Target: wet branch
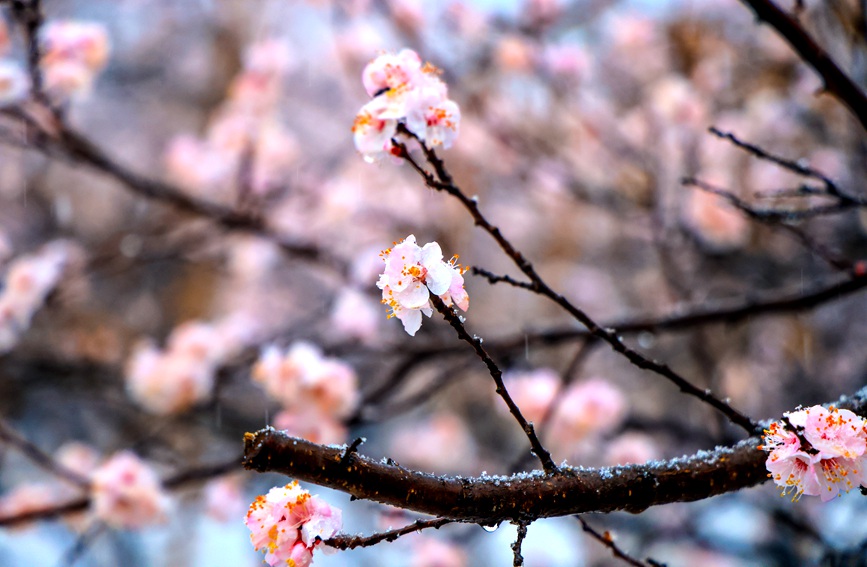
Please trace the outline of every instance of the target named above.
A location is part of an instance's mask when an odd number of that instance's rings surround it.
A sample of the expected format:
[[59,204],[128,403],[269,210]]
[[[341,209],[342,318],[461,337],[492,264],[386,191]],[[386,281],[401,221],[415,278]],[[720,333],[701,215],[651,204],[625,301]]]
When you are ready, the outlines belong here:
[[512,415],[519,424],[529,440],[533,451],[540,461],[546,474],[553,474],[558,472],[558,468],[554,463],[550,454],[544,447],[536,434],[533,424],[527,421],[517,405],[509,394],[502,378],[502,371],[482,346],[482,340],[474,336],[470,336],[459,317],[451,308],[447,307],[439,297],[431,294],[431,302],[437,310],[456,331],[460,339],[471,345],[477,355],[485,364],[496,385],[496,392],[503,399]]
[[549,286],[539,275],[531,264],[501,232],[499,228],[490,223],[480,210],[476,199],[469,197],[454,183],[443,162],[433,151],[401,124],[397,131],[419,143],[429,164],[433,167],[435,174],[429,172],[417,162],[409,152],[405,144],[392,140],[402,158],[416,170],[430,188],[447,193],[458,199],[474,220],[475,225],[480,227],[493,237],[503,251],[530,280],[530,290],[553,301],[588,329],[591,334],[609,344],[612,349],[623,356],[636,367],[653,372],[669,380],[684,393],[695,397],[721,412],[733,423],[739,426],[749,433],[757,433],[757,426],[755,422],[707,389],[697,387],[665,364],[647,358],[625,344],[617,334],[617,329],[602,328],[587,314]]
[[844,72],[830,56],[804,29],[798,20],[781,9],[771,0],[741,0],[741,2],[752,9],[758,19],[773,27],[790,45],[804,62],[811,66],[821,77],[826,91],[835,97],[852,112],[864,128],[867,129],[867,97],[854,81]]
[[361,547],[370,547],[378,544],[382,542],[392,542],[396,540],[401,536],[406,535],[430,528],[438,529],[443,526],[455,522],[455,520],[443,518],[425,520],[420,519],[405,527],[374,534],[369,536],[352,536],[342,535],[333,537],[323,541],[324,544],[341,550],[349,550]]

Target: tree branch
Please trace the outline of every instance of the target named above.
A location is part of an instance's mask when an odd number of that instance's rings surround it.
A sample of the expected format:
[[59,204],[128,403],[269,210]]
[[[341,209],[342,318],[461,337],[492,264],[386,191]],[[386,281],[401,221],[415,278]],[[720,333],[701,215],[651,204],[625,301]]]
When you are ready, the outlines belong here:
[[852,112],[864,128],[867,129],[867,97],[855,83],[836,63],[822,47],[817,44],[796,19],[786,13],[770,0],[741,0],[742,3],[750,7],[758,19],[770,25],[786,40],[804,62],[811,66],[821,77],[826,91],[834,96]]

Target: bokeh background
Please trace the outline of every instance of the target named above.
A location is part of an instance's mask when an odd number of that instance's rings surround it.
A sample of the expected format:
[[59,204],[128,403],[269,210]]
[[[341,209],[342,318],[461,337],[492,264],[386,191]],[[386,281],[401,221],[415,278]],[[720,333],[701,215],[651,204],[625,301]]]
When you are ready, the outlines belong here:
[[[857,208],[792,223],[803,239],[778,222],[761,223],[681,179],[698,178],[760,207],[800,211],[826,202],[792,190],[815,183],[708,133],[710,125],[823,173],[851,194],[862,195],[867,150],[863,129],[781,39],[737,0],[309,1],[44,1],[45,22],[82,21],[102,25],[110,47],[105,67],[49,93],[71,128],[87,137],[120,166],[190,196],[256,217],[267,230],[240,230],[137,193],[127,184],[62,152],[43,151],[15,114],[27,100],[4,101],[0,134],[0,264],[7,291],[16,261],[45,257],[57,268],[27,325],[6,328],[0,361],[0,416],[25,438],[58,460],[73,441],[88,446],[96,462],[120,450],[131,449],[164,477],[240,457],[242,434],[273,423],[316,441],[341,444],[363,435],[362,453],[440,474],[506,474],[535,467],[522,433],[504,409],[483,366],[436,315],[412,338],[379,305],[380,251],[413,233],[421,243],[435,240],[463,264],[518,277],[515,267],[452,199],[428,189],[407,164],[364,161],[354,148],[350,126],[367,97],[359,76],[377,53],[409,47],[438,67],[463,115],[456,145],[440,153],[458,185],[531,261],[548,283],[605,325],[801,293],[841,279],[866,252],[865,217]],[[568,315],[529,291],[467,275],[467,325],[496,356],[521,407],[546,423],[541,436],[559,462],[592,467],[668,458],[738,441],[740,433],[710,409],[586,337]],[[813,307],[673,330],[653,328],[624,335],[626,342],[759,420],[856,391],[865,383],[867,304],[858,293]],[[825,504],[780,497],[778,487],[767,485],[697,503],[661,506],[642,513],[585,516],[632,554],[674,566],[864,565],[867,507],[857,492]],[[239,470],[229,475],[208,474],[171,492],[172,507],[163,523],[137,530],[103,529],[86,514],[0,528],[0,564],[14,566],[261,565],[241,519],[250,500],[286,479]],[[366,549],[316,556],[315,565],[496,566],[511,564],[515,528],[457,525]],[[862,87],[866,81],[864,7],[859,1],[782,1]],[[301,341],[315,345],[321,357],[341,366],[340,392],[327,392],[332,379],[307,396],[339,400],[314,410],[270,392],[258,356],[270,344],[284,351]],[[81,495],[8,442],[0,446],[0,517],[48,507]],[[609,566],[617,561],[570,517],[531,524],[523,554],[529,567]],[[343,510],[346,533],[368,533],[412,522],[416,516],[308,486]],[[25,66],[27,49],[8,2],[1,4],[10,37],[5,60]],[[165,380],[189,380],[203,391],[172,393]],[[176,350],[205,348],[193,361]]]

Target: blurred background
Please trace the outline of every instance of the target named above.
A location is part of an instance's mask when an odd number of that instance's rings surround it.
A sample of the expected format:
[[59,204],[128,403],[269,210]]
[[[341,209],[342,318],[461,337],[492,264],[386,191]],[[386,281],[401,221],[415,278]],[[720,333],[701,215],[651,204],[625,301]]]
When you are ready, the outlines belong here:
[[[7,430],[0,445],[0,518],[11,518],[81,498],[82,489],[32,458],[34,446],[84,476],[118,451],[131,450],[166,480],[192,471],[193,480],[169,491],[162,521],[136,529],[113,529],[84,512],[0,527],[0,566],[237,566],[262,564],[262,554],[252,550],[242,518],[253,498],[287,479],[234,468],[244,433],[271,424],[320,443],[343,443],[364,436],[360,453],[437,474],[508,474],[538,466],[480,362],[436,314],[411,338],[379,302],[380,251],[411,234],[472,266],[521,279],[519,271],[452,198],[428,189],[411,167],[387,160],[368,164],[355,150],[350,129],[367,96],[360,80],[363,67],[381,52],[410,48],[438,68],[462,114],[457,142],[440,154],[458,184],[553,286],[604,326],[630,327],[623,340],[758,420],[855,392],[865,384],[867,303],[858,293],[781,311],[669,328],[659,322],[674,315],[796,296],[845,279],[867,252],[866,217],[857,206],[825,214],[799,214],[831,202],[814,189],[824,183],[753,155],[708,132],[710,126],[823,174],[848,194],[862,195],[867,151],[863,129],[781,39],[737,0],[623,1],[614,0],[76,1],[45,0],[41,39],[46,95],[71,130],[89,139],[110,161],[99,165],[43,143],[22,124],[21,115],[40,116],[14,81],[26,74],[27,47],[10,2],[0,4],[5,21],[0,142],[0,414]],[[511,392],[559,463],[597,467],[675,457],[736,442],[742,434],[717,413],[584,335],[580,326],[550,302],[525,290],[469,274],[465,274],[470,303],[465,322],[502,366]],[[809,497],[795,502],[766,485],[702,502],[661,506],[642,513],[584,516],[634,556],[675,566],[865,565],[866,506],[857,492],[823,505]],[[509,566],[516,529],[454,525],[374,547],[315,557],[315,565],[444,567]],[[853,0],[782,2],[859,84],[867,82],[864,6]],[[617,561],[571,517],[532,523],[523,553],[528,567],[611,565]],[[345,533],[370,533],[413,522],[418,516],[309,486],[343,511]],[[793,213],[761,222],[682,179],[694,178],[759,208]],[[160,180],[174,193],[219,207],[205,210],[140,195],[149,180]],[[217,218],[226,209],[256,221],[239,230]],[[285,384],[308,363],[319,369],[301,388]],[[74,50],[85,54],[79,67],[65,65]],[[12,441],[12,429],[33,446]]]

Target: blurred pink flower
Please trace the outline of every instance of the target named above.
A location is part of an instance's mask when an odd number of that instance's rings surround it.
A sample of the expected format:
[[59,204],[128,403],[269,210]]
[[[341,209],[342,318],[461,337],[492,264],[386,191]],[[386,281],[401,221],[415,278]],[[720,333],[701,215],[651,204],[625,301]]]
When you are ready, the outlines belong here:
[[559,399],[552,423],[552,435],[563,443],[577,442],[590,435],[599,435],[607,433],[619,426],[626,414],[626,400],[620,389],[603,379],[595,378],[570,386]]
[[235,521],[242,513],[245,505],[243,491],[243,483],[240,476],[233,474],[210,481],[204,486],[204,499],[205,513],[216,521],[223,522]]
[[95,516],[113,527],[127,529],[136,529],[164,521],[168,507],[168,499],[155,472],[132,452],[124,451],[116,454],[94,471],[92,478],[92,510]]
[[285,431],[290,435],[320,444],[332,444],[345,442],[347,437],[347,428],[339,421],[332,417],[321,412],[315,408],[294,408],[290,410],[283,410],[274,416],[272,424],[276,429]]
[[238,353],[243,346],[254,339],[255,333],[242,318],[229,316],[214,323],[207,323],[200,321],[188,321],[175,328],[166,341],[166,347],[163,351],[147,340],[138,343],[127,362],[125,375],[127,391],[133,400],[150,412],[163,415],[179,413],[206,399],[213,389],[214,376],[219,366]]
[[[509,394],[518,406],[526,419],[538,426],[551,407],[559,388],[560,378],[556,372],[548,368],[535,369],[537,370],[518,372],[507,372],[504,378]],[[506,405],[498,401],[496,406],[504,412],[508,411]]]
[[413,542],[411,561],[410,567],[465,567],[467,564],[466,554],[462,548],[455,544],[450,543],[437,538],[429,537],[423,537]]
[[363,294],[353,289],[344,289],[337,297],[331,312],[330,319],[332,327],[338,338],[355,339],[364,342],[372,342],[376,337],[380,319],[380,312],[375,303]]
[[66,97],[87,92],[95,77],[106,65],[110,50],[108,35],[104,26],[99,23],[71,21],[59,21],[48,23],[41,31],[42,53],[41,64],[47,91],[57,96]]
[[686,223],[704,244],[714,250],[722,252],[743,246],[747,241],[750,235],[750,227],[749,222],[743,214],[727,203],[720,196],[701,190],[692,190],[687,196],[687,202],[683,210]]
[[473,471],[477,456],[477,450],[471,433],[462,419],[452,413],[439,413],[428,418],[405,426],[395,433],[390,442],[391,451],[399,461],[411,467],[433,472],[462,473],[469,473]]
[[304,567],[311,564],[313,551],[322,541],[335,535],[342,527],[342,515],[340,510],[332,507],[316,496],[312,496],[298,485],[297,480],[282,487],[272,488],[266,495],[258,496],[248,510],[245,522],[251,533],[251,542],[256,550],[266,550],[265,560],[270,566],[287,565],[294,567]]
[[23,100],[27,97],[30,86],[29,78],[23,68],[15,62],[3,59],[5,60],[0,60],[0,105],[14,104]]
[[603,458],[606,465],[642,464],[659,457],[659,450],[652,437],[642,433],[630,432],[621,435],[605,443],[605,453]]
[[5,284],[0,292],[0,354],[7,352],[15,346],[23,333],[28,329],[35,314],[42,306],[50,293],[60,284],[64,276],[72,276],[74,271],[81,267],[82,255],[80,250],[69,241],[58,240],[45,245],[35,253],[18,257],[9,264],[5,279]]
[[319,348],[308,342],[297,342],[284,352],[275,346],[266,346],[252,370],[252,379],[262,385],[270,396],[283,404],[286,409],[315,407],[320,413],[335,418],[346,417],[354,408],[358,401],[357,378],[352,367],[336,359],[325,357]]

